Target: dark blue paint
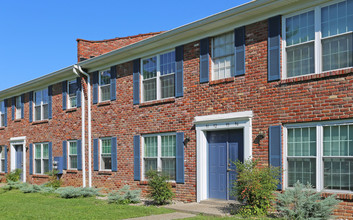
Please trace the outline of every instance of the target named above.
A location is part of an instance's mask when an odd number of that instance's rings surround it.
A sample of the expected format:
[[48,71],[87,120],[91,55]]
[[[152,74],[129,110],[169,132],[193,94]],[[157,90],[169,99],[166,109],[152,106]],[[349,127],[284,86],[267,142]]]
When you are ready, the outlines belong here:
[[[22,171],[23,167],[23,146],[21,145],[17,145],[15,146],[16,154],[16,169],[21,169]],[[23,179],[23,174],[21,171],[20,178],[22,181]]]

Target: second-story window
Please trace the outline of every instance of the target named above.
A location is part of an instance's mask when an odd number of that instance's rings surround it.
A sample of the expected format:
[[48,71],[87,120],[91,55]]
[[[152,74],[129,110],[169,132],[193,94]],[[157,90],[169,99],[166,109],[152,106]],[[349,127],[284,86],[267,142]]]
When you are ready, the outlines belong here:
[[142,74],[143,78],[142,81],[142,85],[143,101],[149,101],[162,99],[175,96],[175,51],[170,52],[162,54],[145,59],[142,60]]
[[15,119],[20,119],[21,117],[21,110],[22,112],[21,103],[21,96],[17,96],[15,99],[15,109],[16,113],[15,115]]
[[4,127],[5,125],[5,103],[6,102],[2,101],[0,103],[0,127]]
[[68,81],[68,102],[69,100],[68,106],[69,108],[73,108],[77,107],[76,90],[77,92],[77,84],[76,80],[71,80],[73,81]]
[[228,78],[234,75],[234,35],[233,31],[228,33],[217,36],[213,38],[212,49],[213,72],[212,79],[215,80],[226,78]]
[[110,70],[103,70],[105,71],[100,71],[99,76],[99,98],[100,102],[106,101],[110,100],[110,85],[111,75]]
[[49,118],[48,111],[48,92],[48,88],[38,91],[35,92],[35,99],[34,104],[35,102],[34,111],[35,121],[44,120]]

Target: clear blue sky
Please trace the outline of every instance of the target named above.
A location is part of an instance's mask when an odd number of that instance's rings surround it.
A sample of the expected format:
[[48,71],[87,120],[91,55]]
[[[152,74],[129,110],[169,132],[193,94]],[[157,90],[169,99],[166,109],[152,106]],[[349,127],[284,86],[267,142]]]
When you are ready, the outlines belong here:
[[76,63],[77,59],[76,38],[91,40],[100,40],[151,32],[169,30],[214,14],[250,1],[248,0],[180,0],[176,1],[160,0],[141,1],[101,0],[11,0],[7,1],[3,0],[0,4],[0,91],[63,68]]

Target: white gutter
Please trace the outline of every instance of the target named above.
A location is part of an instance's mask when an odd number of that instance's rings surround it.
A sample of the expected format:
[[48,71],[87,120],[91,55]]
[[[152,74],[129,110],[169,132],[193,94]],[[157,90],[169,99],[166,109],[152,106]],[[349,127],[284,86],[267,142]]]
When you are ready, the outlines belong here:
[[[87,77],[87,81],[88,89],[87,91],[88,95],[88,155],[88,181],[89,187],[92,187],[92,150],[91,141],[92,143],[91,136],[91,93],[90,76],[80,67],[82,66],[74,65],[73,71],[78,75],[80,75],[76,72],[78,71]],[[81,143],[84,143],[85,136],[84,131],[85,118],[84,115],[85,108],[84,107],[84,95],[83,86],[82,89],[82,138],[83,142]],[[84,188],[85,186],[85,157],[83,152],[82,155],[83,159],[82,159],[84,166],[83,173],[84,177]],[[84,144],[81,145],[85,146]],[[85,150],[82,151],[85,152]]]

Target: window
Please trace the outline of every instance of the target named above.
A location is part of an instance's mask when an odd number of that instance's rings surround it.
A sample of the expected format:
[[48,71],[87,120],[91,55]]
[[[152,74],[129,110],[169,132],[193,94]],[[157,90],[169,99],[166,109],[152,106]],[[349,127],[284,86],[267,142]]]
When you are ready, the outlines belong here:
[[104,70],[99,73],[99,86],[100,100],[101,102],[110,100],[110,85],[111,75],[110,70]]
[[5,152],[5,148],[2,146],[0,146],[0,172],[5,172],[5,154],[8,152]]
[[176,174],[176,135],[165,134],[161,135],[145,136],[144,139],[144,169],[145,173],[150,170],[157,170],[162,172],[166,175],[169,176],[170,180],[175,180]]
[[35,149],[34,168],[35,174],[44,174],[48,172],[49,172],[49,144],[47,143],[42,143],[38,144],[35,144],[35,146],[34,151]]
[[68,99],[69,101],[68,108],[73,108],[77,107],[76,90],[77,92],[77,84],[76,80],[72,80],[74,81],[68,81]]
[[286,77],[292,77],[344,68],[353,66],[353,54],[352,39],[353,23],[349,21],[353,20],[353,0],[349,0],[322,7],[317,7],[310,11],[293,16],[284,18],[285,29],[283,29],[285,38],[284,44],[285,56],[284,58],[286,67]]
[[234,35],[233,31],[228,33],[217,36],[213,38],[212,49],[213,72],[212,79],[215,80],[226,78],[228,78],[234,75]]
[[101,142],[101,170],[110,170],[112,169],[111,150],[111,138],[104,138],[100,140]]
[[313,126],[303,127],[287,128],[287,156],[287,186],[292,187],[298,180],[304,184],[309,183],[319,190],[338,190],[353,191],[353,124],[326,123]]
[[21,103],[21,96],[17,96],[15,99],[15,113],[16,111],[15,115],[15,119],[21,119],[22,104]]
[[69,158],[69,169],[77,169],[77,141],[68,141],[68,146],[69,144],[68,148],[69,150],[68,154],[69,154],[68,160]]
[[168,53],[162,54],[142,60],[142,76],[143,78],[142,83],[143,101],[157,100],[175,96],[175,51],[173,51]]
[[35,92],[35,97],[34,102],[35,104],[34,109],[35,121],[38,121],[48,119],[48,109],[49,111],[48,102],[49,98],[48,97],[48,88],[38,91]]
[[2,101],[0,103],[0,127],[4,127],[5,125],[5,119],[6,121],[5,116],[6,107],[5,109],[5,103],[6,102]]

